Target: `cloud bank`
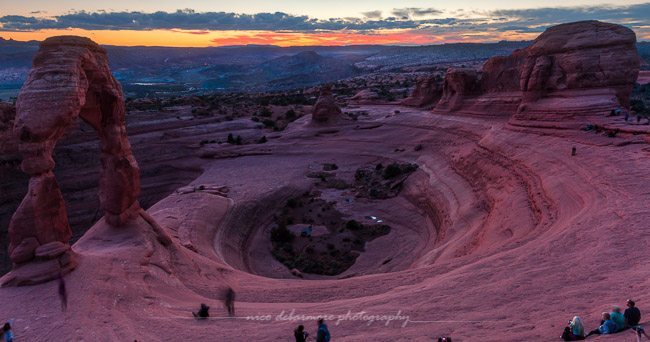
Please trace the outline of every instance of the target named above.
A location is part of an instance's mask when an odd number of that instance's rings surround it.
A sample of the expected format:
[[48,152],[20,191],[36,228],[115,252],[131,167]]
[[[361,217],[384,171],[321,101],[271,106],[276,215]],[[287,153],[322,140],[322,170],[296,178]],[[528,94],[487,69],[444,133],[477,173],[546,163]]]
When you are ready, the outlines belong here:
[[530,33],[541,32],[549,26],[566,22],[594,19],[623,24],[643,33],[645,37],[650,37],[650,2],[648,3],[625,6],[599,5],[579,7],[520,9],[484,11],[459,11],[447,12],[433,8],[395,8],[384,16],[383,11],[373,10],[362,13],[357,17],[318,19],[303,15],[296,15],[280,12],[270,13],[242,14],[223,12],[197,12],[187,9],[174,12],[156,12],[152,13],[138,12],[75,12],[52,17],[8,15],[0,17],[0,31],[26,32],[50,29],[119,30],[185,30],[198,32],[230,30],[235,31],[269,31],[311,33],[344,31],[369,32],[384,30],[409,30],[442,34],[477,32],[503,32]]

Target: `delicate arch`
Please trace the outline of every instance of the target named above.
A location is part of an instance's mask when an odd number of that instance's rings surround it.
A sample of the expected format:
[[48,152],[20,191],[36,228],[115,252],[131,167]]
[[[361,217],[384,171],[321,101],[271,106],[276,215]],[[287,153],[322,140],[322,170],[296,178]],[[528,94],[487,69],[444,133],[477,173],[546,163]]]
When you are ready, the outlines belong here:
[[76,261],[68,243],[71,235],[64,201],[53,172],[54,164],[52,153],[57,142],[70,128],[79,116],[97,131],[101,144],[101,159],[102,169],[99,184],[100,203],[108,223],[114,226],[120,226],[138,214],[140,209],[137,199],[140,192],[139,168],[131,150],[125,127],[125,107],[121,88],[110,72],[106,51],[90,39],[72,36],[62,36],[46,39],[40,46],[28,78],[19,95],[16,105],[17,110],[14,132],[20,139],[19,148],[23,158],[21,169],[30,176],[28,192],[12,217],[9,228],[9,253],[15,268],[1,280],[4,285],[32,284],[49,280],[74,269]]

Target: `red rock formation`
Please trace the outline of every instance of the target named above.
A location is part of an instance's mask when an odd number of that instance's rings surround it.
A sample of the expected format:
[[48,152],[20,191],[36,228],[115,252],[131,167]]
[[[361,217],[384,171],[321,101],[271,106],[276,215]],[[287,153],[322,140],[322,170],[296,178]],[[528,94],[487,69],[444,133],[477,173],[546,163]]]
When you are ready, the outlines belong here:
[[342,113],[341,109],[337,105],[332,95],[331,88],[326,86],[321,89],[319,97],[313,108],[312,122],[319,123],[323,123],[332,122],[337,120],[341,117]]
[[99,195],[106,222],[118,227],[141,212],[137,199],[140,191],[139,170],[126,135],[124,102],[120,86],[110,73],[106,52],[89,39],[71,36],[52,37],[42,42],[29,76],[17,100],[14,133],[19,139],[19,149],[23,157],[21,168],[30,178],[28,192],[11,220],[9,228],[9,253],[15,268],[1,280],[3,285],[19,285],[39,283],[55,278],[74,269],[77,263],[68,243],[71,234],[64,202],[53,172],[54,164],[52,153],[57,142],[79,117],[96,129],[101,140],[101,157],[102,169]]
[[584,21],[551,27],[536,39],[530,47],[515,51],[511,56],[490,58],[483,66],[481,71],[451,69],[445,77],[442,97],[434,111],[439,113],[460,112],[471,114],[509,116],[516,114],[512,121],[556,121],[579,115],[601,115],[618,106],[629,107],[629,96],[639,71],[639,59],[635,46],[636,38],[634,32],[623,26],[595,21]]
[[381,104],[386,102],[382,101],[379,95],[374,91],[370,89],[365,89],[356,93],[354,96],[350,98],[350,102],[359,105],[364,105]]
[[596,114],[603,114],[618,106],[629,107],[629,97],[639,71],[640,60],[636,50],[636,37],[633,31],[623,26],[595,21],[586,21],[560,25],[549,28],[526,49],[525,61],[520,71],[520,88],[523,92],[523,99],[515,119],[522,120],[561,120],[568,116]]
[[482,89],[481,87],[480,80],[481,74],[475,70],[469,69],[458,69],[452,68],[447,71],[444,81],[442,97],[436,106],[436,110],[441,111],[452,112],[460,110],[468,99],[472,99],[481,94]]
[[430,107],[435,105],[439,101],[442,94],[442,83],[438,76],[432,75],[430,76],[421,78],[417,80],[415,88],[411,96],[403,100],[402,103],[404,105],[418,107]]

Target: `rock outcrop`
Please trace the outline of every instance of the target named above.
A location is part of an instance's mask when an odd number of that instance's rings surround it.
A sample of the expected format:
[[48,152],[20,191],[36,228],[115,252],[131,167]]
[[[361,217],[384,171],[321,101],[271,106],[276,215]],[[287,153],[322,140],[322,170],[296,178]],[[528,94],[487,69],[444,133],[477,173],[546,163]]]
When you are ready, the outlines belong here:
[[23,157],[21,169],[30,176],[28,192],[12,217],[9,228],[9,253],[13,263],[13,270],[2,278],[2,285],[22,285],[33,284],[53,279],[74,269],[77,262],[68,242],[71,236],[64,200],[53,172],[54,166],[52,155],[55,145],[71,127],[79,116],[97,131],[101,144],[101,171],[99,196],[105,219],[110,225],[121,226],[141,212],[137,199],[140,192],[139,168],[132,154],[125,127],[125,109],[121,87],[109,71],[107,53],[90,39],[71,36],[51,37],[41,43],[28,79],[21,90],[16,105],[14,132],[19,141],[19,150]]
[[374,91],[370,89],[365,89],[358,92],[350,98],[350,102],[359,105],[366,105],[381,104],[386,102],[382,101],[379,95]]
[[523,65],[520,71],[520,88],[523,93],[522,102],[514,119],[525,120],[557,121],[569,116],[597,114],[603,114],[618,106],[629,107],[629,97],[639,72],[640,60],[636,50],[636,37],[633,31],[623,26],[595,21],[586,21],[555,26],[548,29],[527,48]]
[[321,124],[333,122],[339,119],[342,115],[342,111],[336,103],[331,91],[331,87],[325,86],[321,89],[319,97],[317,101],[314,106],[312,116],[312,122]]
[[639,71],[639,57],[635,48],[636,37],[633,31],[623,26],[595,21],[584,21],[555,26],[548,29],[534,41],[532,45],[524,49],[516,50],[511,56],[490,58],[480,70],[450,69],[445,77],[442,97],[433,111],[440,113],[458,112],[480,115],[513,116],[512,121],[559,121],[582,115],[601,115],[618,106],[629,107],[629,97]]
[[415,87],[411,96],[402,101],[402,105],[417,107],[431,107],[435,106],[442,96],[442,82],[437,75],[432,75],[427,77],[423,77],[417,80]]

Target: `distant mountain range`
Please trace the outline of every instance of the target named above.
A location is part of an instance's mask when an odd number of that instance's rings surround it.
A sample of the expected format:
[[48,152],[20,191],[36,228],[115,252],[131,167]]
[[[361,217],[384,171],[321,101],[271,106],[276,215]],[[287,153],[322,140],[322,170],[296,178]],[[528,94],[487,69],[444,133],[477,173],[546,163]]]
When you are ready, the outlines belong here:
[[[496,55],[507,55],[516,49],[527,46],[529,42],[512,42],[505,41],[496,43],[467,43],[421,46],[390,46],[368,45],[333,47],[322,46],[292,47],[287,48],[265,45],[257,45],[197,48],[137,47],[105,46],[109,54],[111,67],[116,77],[122,84],[126,94],[132,97],[155,96],[221,91],[228,92],[251,92],[287,90],[307,87],[374,72],[408,72],[421,67],[454,62],[458,63],[480,61]],[[38,41],[20,42],[0,39],[0,100],[16,95],[27,75],[34,55],[38,49]],[[638,43],[639,52],[646,61],[650,61],[650,42]]]

